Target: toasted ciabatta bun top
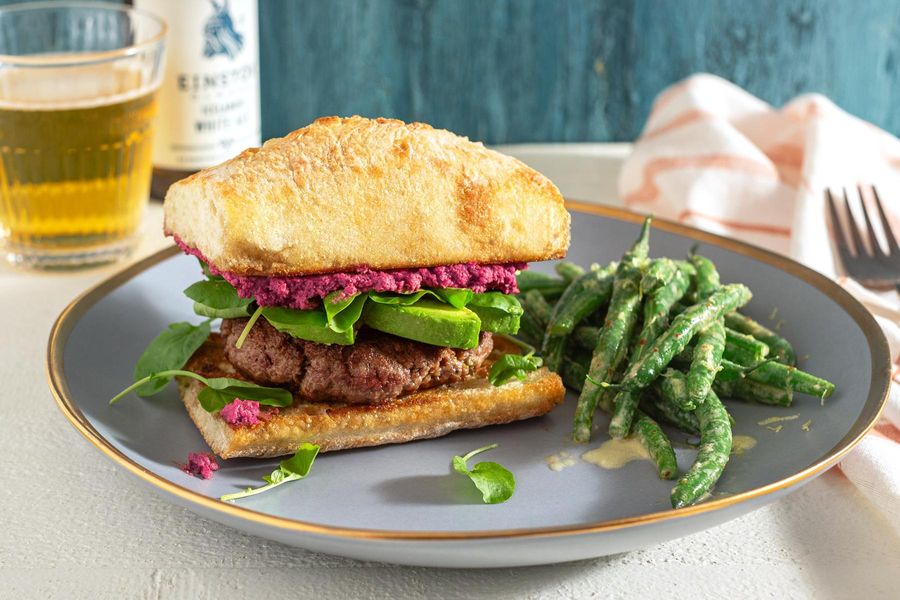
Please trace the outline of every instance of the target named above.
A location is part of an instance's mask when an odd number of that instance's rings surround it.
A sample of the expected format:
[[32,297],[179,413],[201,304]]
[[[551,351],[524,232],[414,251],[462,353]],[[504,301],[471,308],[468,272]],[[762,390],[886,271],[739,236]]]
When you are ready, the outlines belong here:
[[424,124],[354,116],[349,118],[325,117],[284,137],[267,141],[262,147],[249,149],[227,162],[195,174],[172,185],[165,198],[165,231],[203,254],[218,269],[241,275],[299,275],[351,271],[363,267],[381,270],[467,263],[500,264],[564,257],[569,243],[569,218],[558,190],[546,177],[516,160],[449,132]]

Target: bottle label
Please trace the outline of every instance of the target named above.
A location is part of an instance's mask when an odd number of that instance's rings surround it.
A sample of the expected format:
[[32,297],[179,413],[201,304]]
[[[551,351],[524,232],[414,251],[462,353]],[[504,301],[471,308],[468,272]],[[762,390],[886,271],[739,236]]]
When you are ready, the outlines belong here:
[[136,0],[136,7],[161,16],[168,23],[167,60],[165,75],[159,91],[159,110],[156,123],[154,145],[154,167],[175,170],[196,170],[223,162],[249,147],[259,146],[261,142],[260,122],[259,56],[257,0]]

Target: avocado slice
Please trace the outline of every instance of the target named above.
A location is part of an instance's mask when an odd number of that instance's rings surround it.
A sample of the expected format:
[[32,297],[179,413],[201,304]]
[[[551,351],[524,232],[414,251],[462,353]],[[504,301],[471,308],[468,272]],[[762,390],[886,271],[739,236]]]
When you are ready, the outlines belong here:
[[371,302],[366,305],[363,315],[363,322],[371,328],[401,337],[439,346],[469,349],[478,346],[481,323],[477,314],[465,308],[456,308],[448,304],[427,298],[422,298],[413,305],[389,304]]
[[318,343],[329,344],[352,345],[355,339],[355,331],[352,326],[342,332],[338,332],[328,327],[327,317],[323,310],[297,310],[279,307],[267,307],[262,310],[262,316],[277,330],[298,338]]
[[498,333],[509,334],[515,334],[519,331],[520,319],[523,309],[515,297],[497,292],[484,292],[486,293],[475,294],[466,306],[480,317],[482,330]]

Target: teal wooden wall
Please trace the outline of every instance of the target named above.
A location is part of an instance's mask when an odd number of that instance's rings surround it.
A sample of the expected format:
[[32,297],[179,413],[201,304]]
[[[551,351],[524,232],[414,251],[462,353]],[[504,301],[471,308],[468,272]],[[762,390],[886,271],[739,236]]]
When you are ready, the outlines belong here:
[[488,142],[631,140],[638,134],[655,95],[666,86],[694,72],[705,71],[725,76],[771,103],[780,104],[800,92],[815,91],[826,94],[849,111],[900,135],[900,71],[900,0],[260,0],[263,137],[281,135],[321,115],[357,113],[426,121]]
[[260,0],[264,136],[278,135],[325,114],[379,115],[426,121],[491,143],[545,141],[631,140],[639,133],[654,96],[669,84],[697,71],[716,72],[776,105],[805,90],[826,93],[847,110],[900,134],[900,72],[900,1],[891,0]]

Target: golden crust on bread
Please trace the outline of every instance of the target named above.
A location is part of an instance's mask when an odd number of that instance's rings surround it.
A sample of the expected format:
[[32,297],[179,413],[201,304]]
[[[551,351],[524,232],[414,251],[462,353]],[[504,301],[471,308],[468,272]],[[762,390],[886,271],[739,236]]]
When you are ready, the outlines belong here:
[[436,266],[463,263],[498,264],[564,257],[569,244],[569,218],[559,191],[547,178],[517,160],[449,132],[424,124],[354,116],[349,118],[325,117],[284,137],[267,141],[262,147],[249,149],[227,162],[195,174],[172,185],[165,198],[165,231],[202,252],[217,268],[241,275],[289,275],[348,271],[364,266],[379,270]]
[[[291,407],[281,409],[256,425],[232,427],[217,414],[205,412],[196,398],[203,385],[191,378],[177,378],[182,400],[190,416],[214,453],[224,459],[239,457],[275,457],[294,453],[301,442],[318,443],[322,452],[403,442],[441,436],[455,430],[505,423],[546,414],[564,399],[565,390],[559,377],[545,368],[532,373],[522,383],[516,380],[495,388],[484,377],[415,393],[386,404],[372,405],[349,405],[297,402]],[[185,369],[208,376],[241,376],[225,358],[218,335],[213,334],[188,362]]]

